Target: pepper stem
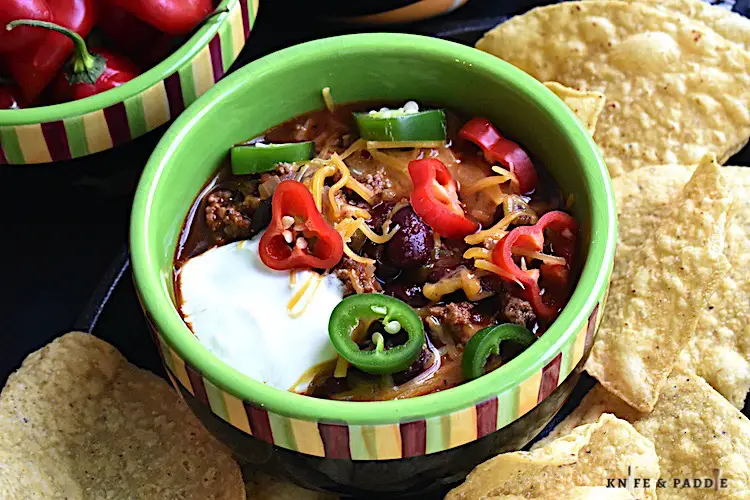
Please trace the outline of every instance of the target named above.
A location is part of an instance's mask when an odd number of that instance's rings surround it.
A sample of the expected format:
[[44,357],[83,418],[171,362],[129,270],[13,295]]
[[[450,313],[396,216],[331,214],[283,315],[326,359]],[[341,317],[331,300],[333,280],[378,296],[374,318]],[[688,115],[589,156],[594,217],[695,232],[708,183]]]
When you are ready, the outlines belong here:
[[73,42],[74,48],[74,53],[69,63],[70,67],[70,74],[66,75],[70,84],[79,83],[88,83],[92,84],[96,82],[103,72],[106,66],[106,59],[96,54],[92,54],[88,49],[85,40],[76,32],[67,28],[54,23],[43,21],[28,19],[21,19],[10,22],[5,28],[10,31],[19,26],[26,26],[42,28],[54,31],[67,37]]

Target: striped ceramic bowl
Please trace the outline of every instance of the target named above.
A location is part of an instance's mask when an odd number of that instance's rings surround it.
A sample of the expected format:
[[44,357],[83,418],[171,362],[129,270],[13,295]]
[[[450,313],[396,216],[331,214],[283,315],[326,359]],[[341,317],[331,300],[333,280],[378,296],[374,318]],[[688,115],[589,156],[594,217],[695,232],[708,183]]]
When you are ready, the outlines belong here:
[[227,8],[229,12],[218,15],[201,28],[178,50],[156,66],[132,81],[115,89],[83,100],[51,106],[18,110],[0,110],[0,164],[40,164],[73,159],[106,150],[140,136],[172,120],[221,78],[238,56],[245,44],[256,18],[259,0],[222,0],[218,8]]
[[[437,39],[399,34],[365,34],[325,39],[287,49],[248,65],[210,90],[180,117],[161,140],[144,171],[134,202],[131,224],[131,253],[136,286],[157,346],[172,381],[204,424],[246,461],[311,487],[350,494],[381,492],[419,492],[454,481],[494,453],[519,449],[535,436],[558,411],[578,379],[601,316],[613,260],[616,237],[614,203],[608,174],[596,146],[569,109],[542,85],[514,67],[477,50]],[[232,146],[294,116],[323,107],[321,88],[330,87],[337,102],[420,100],[490,118],[540,158],[566,194],[571,193],[576,201],[573,210],[581,225],[582,253],[587,259],[573,297],[549,330],[533,345],[510,362],[487,375],[449,390],[409,399],[378,402],[348,402],[319,399],[281,391],[247,377],[211,354],[184,324],[173,301],[173,260],[183,223],[193,201]]]

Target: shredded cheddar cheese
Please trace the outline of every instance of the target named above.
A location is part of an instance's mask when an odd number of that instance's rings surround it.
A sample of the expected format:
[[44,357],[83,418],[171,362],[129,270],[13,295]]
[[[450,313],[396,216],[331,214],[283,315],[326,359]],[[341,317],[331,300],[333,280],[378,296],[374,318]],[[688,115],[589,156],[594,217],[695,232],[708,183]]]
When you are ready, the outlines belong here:
[[357,231],[361,231],[367,238],[377,244],[383,244],[389,241],[399,229],[398,225],[388,232],[384,232],[382,235],[378,235],[367,226],[364,219],[346,218],[335,224],[334,228],[341,234],[344,245],[344,253],[349,257],[358,262],[365,264],[374,264],[375,260],[360,256],[353,252],[348,245],[352,237]]
[[478,247],[474,247],[467,250],[463,255],[464,258],[469,259],[478,259],[491,260],[492,252],[485,248]]
[[341,159],[344,160],[356,152],[365,149],[367,141],[363,139],[358,139],[347,148],[340,156]]
[[374,203],[375,195],[373,191],[368,187],[357,181],[354,177],[350,177],[346,185],[346,187],[350,189],[356,193],[365,200],[368,204],[372,205]]
[[522,286],[520,282],[512,275],[490,261],[481,259],[476,259],[473,265],[478,269],[480,269],[488,271],[498,275],[503,278],[516,283]]
[[403,200],[395,204],[389,212],[384,222],[382,227],[383,233],[387,233],[389,231],[393,216],[399,211],[403,208],[410,206],[409,201]]
[[351,177],[351,174],[348,168],[335,152],[330,158],[341,174],[341,178],[329,189],[328,194],[330,204],[332,208],[334,220],[338,220],[341,210],[335,198],[336,193],[347,184]]
[[337,359],[334,371],[334,378],[346,378],[349,366],[349,362],[340,355]]
[[331,90],[330,87],[326,87],[322,89],[322,95],[326,106],[329,111],[333,112],[335,108],[335,104],[331,94]]
[[324,183],[326,178],[333,175],[336,171],[337,167],[330,165],[326,165],[316,171],[312,179],[311,186],[310,188],[317,210],[322,213],[322,204]]
[[430,301],[437,302],[444,296],[462,289],[469,300],[480,300],[487,297],[487,292],[483,292],[480,280],[476,275],[465,268],[461,268],[458,272],[443,278],[436,283],[428,283],[423,286],[423,295]]
[[481,179],[473,184],[466,187],[462,190],[463,194],[469,195],[477,192],[491,187],[500,185],[510,181],[512,177],[503,175],[496,176],[492,176]]
[[514,212],[500,220],[500,221],[490,228],[467,236],[465,238],[465,243],[472,245],[482,244],[486,239],[499,239],[506,234],[509,225],[522,214],[519,212]]
[[443,141],[367,141],[366,145],[366,149],[370,150],[385,149],[392,149],[413,148],[417,149],[426,148],[438,148],[445,147],[446,143]]
[[398,171],[403,172],[407,164],[388,154],[382,152],[375,149],[369,149],[368,151],[372,157],[381,163]]
[[347,204],[341,204],[341,212],[343,216],[358,217],[367,220],[371,219],[371,214],[366,210],[362,208]]
[[287,305],[287,311],[290,317],[296,318],[302,315],[310,303],[322,280],[322,276],[316,273],[312,273],[308,280],[299,287],[292,296]]
[[562,257],[542,253],[522,248],[514,248],[512,251],[514,255],[518,255],[522,256],[526,258],[539,260],[546,264],[557,265],[566,265],[566,260]]

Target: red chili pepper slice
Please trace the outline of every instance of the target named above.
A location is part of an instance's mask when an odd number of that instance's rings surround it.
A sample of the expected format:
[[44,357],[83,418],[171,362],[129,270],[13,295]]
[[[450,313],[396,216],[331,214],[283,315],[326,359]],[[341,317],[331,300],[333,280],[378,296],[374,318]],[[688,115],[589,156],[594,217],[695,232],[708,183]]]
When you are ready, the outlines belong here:
[[[547,321],[553,321],[562,306],[555,298],[545,301],[539,284],[540,272],[549,285],[561,288],[567,286],[570,278],[570,266],[575,250],[578,225],[572,216],[560,211],[552,211],[541,217],[535,225],[516,227],[499,241],[492,253],[493,262],[513,277],[523,288],[522,295],[524,299],[529,301],[539,317]],[[540,269],[522,270],[513,259],[512,252],[514,248],[521,248],[539,252],[545,247],[545,229],[549,229],[548,243],[550,243],[554,254],[565,258],[566,265],[543,264]]]
[[52,21],[52,13],[46,0],[3,0],[0,4],[0,52],[10,52],[19,50],[31,44],[39,41],[45,34],[41,31],[30,28],[22,28],[11,34],[2,28],[12,21],[19,19],[31,19],[45,21]]
[[76,33],[59,25],[42,21],[26,20],[17,20],[8,24],[8,28],[14,29],[18,26],[30,26],[46,29],[60,33],[69,38],[74,43],[74,53],[65,71],[58,74],[52,85],[52,97],[57,102],[64,102],[86,98],[115,88],[133,79],[140,74],[139,68],[126,58],[104,49],[99,49],[95,52],[89,52],[86,43],[82,37]]
[[[73,49],[73,43],[64,35],[47,30],[39,40],[20,51],[7,54],[6,59],[9,71],[14,80],[22,91],[27,101],[32,102],[36,99],[52,80],[66,62]],[[84,37],[89,33],[94,24],[94,11],[93,0],[47,0],[55,23],[65,27]],[[46,31],[37,28],[31,28],[41,32]]]
[[111,4],[119,7],[131,13],[143,21],[168,34],[177,35],[187,34],[207,17],[212,9],[212,0],[110,0]]
[[457,184],[444,164],[439,160],[431,158],[411,161],[407,167],[414,186],[410,198],[411,204],[414,210],[421,219],[435,231],[442,236],[451,239],[459,239],[478,230],[478,224],[466,218],[458,198],[457,189]]
[[521,194],[528,193],[534,190],[538,182],[538,175],[527,153],[516,143],[503,137],[490,121],[484,118],[473,118],[463,126],[459,132],[459,136],[474,143],[482,149],[488,162],[501,164],[512,172],[518,181],[518,187]]
[[[274,191],[272,202],[272,220],[260,241],[259,254],[263,263],[271,269],[284,270],[305,268],[326,269],[332,267],[340,261],[343,255],[343,241],[341,235],[330,226],[318,211],[311,193],[305,185],[295,180],[287,180],[280,183]],[[294,219],[292,223],[287,217]]]

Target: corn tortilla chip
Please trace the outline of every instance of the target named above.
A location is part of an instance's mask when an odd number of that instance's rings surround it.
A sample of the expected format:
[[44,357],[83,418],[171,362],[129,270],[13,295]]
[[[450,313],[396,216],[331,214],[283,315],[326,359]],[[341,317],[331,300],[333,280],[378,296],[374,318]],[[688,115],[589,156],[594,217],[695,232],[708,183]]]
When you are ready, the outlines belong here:
[[0,457],[0,482],[5,500],[110,498],[115,499],[213,499],[240,500],[245,498],[245,490],[239,468],[228,451],[205,430],[174,391],[160,378],[130,364],[114,347],[87,333],[69,333],[27,357],[20,369],[10,376],[0,396]]
[[[691,368],[740,410],[750,389],[750,289],[750,191],[750,167],[724,167],[722,173],[727,182],[734,190],[734,203],[729,227],[727,231],[725,253],[732,267],[729,273],[721,280],[699,320],[694,336],[686,348],[681,352],[679,364]],[[632,260],[643,240],[653,232],[696,167],[665,165],[643,168],[614,180],[613,184],[618,212],[619,232],[617,259],[624,263]]]
[[313,491],[305,489],[290,483],[284,482],[262,473],[256,472],[250,474],[246,480],[247,500],[336,500],[336,496]]
[[[568,489],[565,493],[565,500],[631,500],[635,498],[627,489],[619,488],[597,487],[575,487]],[[503,495],[497,496],[485,497],[489,500],[524,500],[528,497],[516,495]],[[538,500],[561,500],[559,495],[551,495],[549,496],[534,497]]]
[[750,50],[750,19],[724,8],[712,5],[708,1],[698,0],[624,0],[630,2],[634,1],[645,3],[657,8],[664,10],[677,12],[690,18],[704,23],[718,34],[740,46],[745,50]]
[[[696,374],[679,368],[670,375],[656,406],[650,414],[637,413],[598,384],[582,401],[578,408],[555,429],[553,433],[535,446],[544,446],[580,425],[595,421],[604,413],[613,413],[622,418],[632,422],[636,430],[654,443],[659,460],[664,487],[656,490],[660,499],[742,498],[750,492],[750,421]],[[675,489],[675,479],[715,478],[715,470],[720,470],[720,477],[727,479],[727,488],[717,491],[681,487],[685,484],[681,481]]]
[[592,136],[596,129],[596,124],[599,116],[603,110],[606,99],[604,95],[598,92],[586,92],[573,89],[564,86],[556,82],[545,82],[544,85],[561,99],[573,112],[583,124]]
[[640,241],[638,250],[627,261],[617,256],[605,313],[585,369],[608,389],[639,411],[650,411],[658,399],[659,391],[682,350],[690,341],[701,313],[719,281],[727,272],[730,266],[724,254],[725,238],[732,198],[718,165],[708,156],[695,172],[663,219],[648,237]]
[[477,44],[477,48],[502,58],[542,81],[555,81],[574,89],[603,92],[608,100],[598,122],[594,138],[602,151],[611,174],[615,177],[645,165],[674,163],[696,165],[707,152],[715,152],[722,163],[744,145],[750,136],[750,54],[717,34],[707,26],[674,12],[666,12],[644,4],[609,1],[561,2],[536,9],[503,23],[486,34]]
[[502,495],[516,495],[526,498],[559,498],[570,489],[577,486],[607,486],[607,478],[627,478],[629,464],[634,475],[644,478],[652,478],[649,488],[640,487],[634,490],[635,497],[641,499],[654,499],[656,479],[659,475],[658,461],[652,442],[637,433],[630,424],[611,415],[602,415],[596,423],[576,428],[572,433],[545,446],[530,452],[518,452],[502,454],[478,466],[470,473],[465,482],[447,495],[446,500],[469,500]]

